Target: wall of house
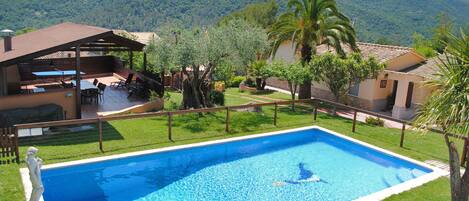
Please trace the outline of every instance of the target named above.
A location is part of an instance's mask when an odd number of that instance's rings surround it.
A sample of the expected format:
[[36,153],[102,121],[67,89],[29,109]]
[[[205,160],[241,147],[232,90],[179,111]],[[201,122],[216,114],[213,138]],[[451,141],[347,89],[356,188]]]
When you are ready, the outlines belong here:
[[6,73],[7,77],[6,78],[7,82],[8,94],[11,95],[15,94],[19,94],[19,93],[21,89],[20,77],[17,64],[6,68]]
[[0,67],[0,96],[6,96],[8,93],[7,81],[6,68],[4,68]]
[[[283,43],[279,46],[279,47],[275,55],[275,60],[282,60],[286,62],[295,62],[299,58],[298,55],[294,54],[292,46],[293,45],[292,42],[288,41]],[[270,58],[270,61],[272,61],[272,58]]]
[[75,91],[72,87],[72,89],[60,89],[48,92],[42,93],[29,94],[13,95],[0,97],[0,110],[12,109],[24,107],[29,107],[27,108],[48,104],[56,104],[62,106],[63,110],[64,110],[66,119],[76,119],[76,104]]

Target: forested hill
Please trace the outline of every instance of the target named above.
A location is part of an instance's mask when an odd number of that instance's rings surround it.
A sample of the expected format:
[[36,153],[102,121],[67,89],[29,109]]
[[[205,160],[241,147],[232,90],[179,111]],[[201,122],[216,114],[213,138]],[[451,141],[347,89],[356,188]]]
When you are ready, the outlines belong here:
[[[0,0],[0,29],[8,28],[17,30],[27,27],[39,28],[65,21],[70,21],[112,28],[126,29],[133,31],[151,31],[163,23],[177,21],[185,26],[202,25],[208,25],[214,23],[221,17],[254,2],[260,2],[264,0],[131,0],[28,0]],[[356,25],[360,40],[373,42],[383,37],[400,44],[410,44],[412,33],[416,31],[429,35],[429,30],[438,22],[435,18],[440,12],[444,12],[459,25],[469,22],[469,0],[338,0],[339,5],[346,14],[353,19]],[[284,7],[287,0],[278,0],[279,4]]]

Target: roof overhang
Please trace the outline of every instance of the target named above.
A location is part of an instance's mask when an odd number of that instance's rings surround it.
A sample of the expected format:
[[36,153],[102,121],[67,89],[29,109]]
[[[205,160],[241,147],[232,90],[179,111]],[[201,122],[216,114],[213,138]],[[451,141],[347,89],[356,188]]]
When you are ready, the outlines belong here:
[[[61,51],[75,51],[79,46],[81,51],[143,51],[145,45],[137,41],[132,40],[116,34],[111,30],[103,28],[71,23],[64,23],[18,36],[13,37],[13,51],[4,52],[3,47],[3,41],[0,41],[0,67],[5,67]],[[82,30],[82,34],[78,33]]]

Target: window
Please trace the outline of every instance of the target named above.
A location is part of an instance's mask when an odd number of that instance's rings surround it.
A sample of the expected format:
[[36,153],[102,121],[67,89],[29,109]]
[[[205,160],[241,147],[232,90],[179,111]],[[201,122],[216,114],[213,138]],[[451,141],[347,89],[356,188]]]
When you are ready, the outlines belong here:
[[386,88],[387,86],[387,80],[381,80],[380,83],[380,88]]

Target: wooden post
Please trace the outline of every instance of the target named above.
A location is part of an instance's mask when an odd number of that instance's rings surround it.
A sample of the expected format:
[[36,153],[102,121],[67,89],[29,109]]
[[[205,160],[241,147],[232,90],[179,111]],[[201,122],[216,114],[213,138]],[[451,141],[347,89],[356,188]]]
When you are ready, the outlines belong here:
[[98,128],[99,144],[99,148],[101,152],[104,152],[103,148],[103,144],[102,140],[103,142],[102,129],[102,121],[99,117],[98,122]]
[[314,121],[316,121],[317,117],[317,112],[318,106],[319,105],[315,104],[314,113]]
[[225,124],[226,122],[225,131],[228,132],[229,132],[230,116],[230,113],[229,108],[226,108],[226,117]]
[[400,143],[400,147],[403,147],[404,139],[405,125],[405,123],[403,123],[402,126],[401,134]]
[[[461,166],[465,166],[466,160],[468,160],[467,155],[468,150],[469,142],[468,138],[465,138],[464,143],[464,145],[461,158]],[[468,168],[467,166],[466,168]]]
[[352,132],[355,132],[356,128],[356,124],[357,112],[355,109],[354,112],[353,123]]
[[278,105],[276,102],[274,105],[274,126],[277,126],[277,115]]
[[[18,129],[15,125],[14,129],[14,133],[15,147],[16,162],[19,164],[20,163],[19,148],[19,138]],[[466,141],[467,143],[467,140]]]
[[80,53],[80,45],[78,45],[75,50],[76,64],[75,62],[76,78],[76,117],[80,119],[81,117],[81,72]]
[[133,69],[133,52],[131,49],[129,52],[129,67],[132,71]]
[[143,54],[143,72],[146,72],[147,68],[147,54],[145,51]]
[[174,141],[172,139],[172,113],[170,112],[168,112],[168,138],[170,141]]

